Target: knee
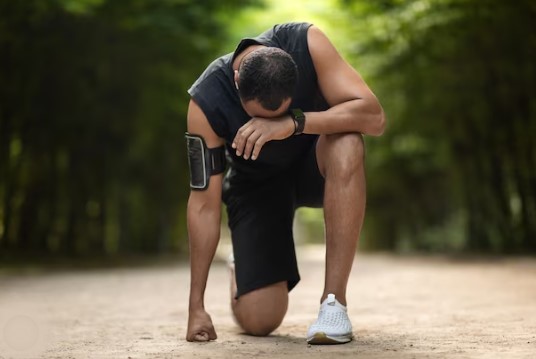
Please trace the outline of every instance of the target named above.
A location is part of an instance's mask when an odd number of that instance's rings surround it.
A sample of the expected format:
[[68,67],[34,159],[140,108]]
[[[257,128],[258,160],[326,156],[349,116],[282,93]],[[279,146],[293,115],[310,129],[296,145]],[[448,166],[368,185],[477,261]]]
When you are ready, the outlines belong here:
[[239,324],[246,334],[257,336],[266,336],[273,332],[281,324],[286,313],[287,305],[268,308],[262,308],[259,306],[252,307],[244,310],[244,308],[238,313],[234,313]]
[[286,282],[282,282],[253,291],[241,296],[233,306],[233,312],[238,323],[246,334],[257,336],[267,336],[277,328],[282,322],[287,310],[288,304],[288,292]]
[[248,318],[244,320],[240,323],[242,328],[246,334],[254,336],[267,336],[279,327],[284,317],[278,318],[272,317],[270,318],[262,318],[264,319],[256,318]]
[[338,178],[348,180],[357,173],[357,172],[364,163],[365,151],[364,141],[362,135],[358,133],[347,133],[343,134],[329,135],[327,140],[328,148],[328,160],[326,164],[326,174],[329,176],[331,174]]

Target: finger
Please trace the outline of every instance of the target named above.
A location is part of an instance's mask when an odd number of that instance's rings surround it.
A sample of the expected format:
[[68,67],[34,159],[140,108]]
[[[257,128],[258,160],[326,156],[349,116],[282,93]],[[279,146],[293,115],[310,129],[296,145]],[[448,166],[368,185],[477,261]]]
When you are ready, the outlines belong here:
[[262,148],[266,142],[265,136],[260,136],[255,143],[254,149],[253,150],[251,159],[255,161],[258,157]]
[[251,156],[254,146],[256,146],[256,143],[258,140],[262,135],[263,134],[259,131],[255,131],[247,138],[246,143],[243,154],[244,159],[246,159],[246,160]]
[[246,123],[245,125],[240,128],[239,129],[236,134],[235,137],[232,142],[232,148],[235,149],[236,149],[238,144],[241,137],[242,132],[243,132],[248,124]]
[[196,334],[193,341],[204,342],[209,340],[209,334],[205,332],[201,332],[201,333]]
[[250,121],[248,121],[248,122],[238,129],[237,134],[236,133],[234,140],[233,138],[232,147],[234,149],[236,149],[241,135],[244,130],[250,125]]
[[239,129],[233,140],[232,144],[232,148],[236,149],[237,148],[240,141],[241,137],[243,133],[251,124],[252,123],[251,120],[249,121],[241,127]]
[[235,147],[237,156],[241,156],[243,152],[246,142],[248,138],[255,130],[255,126],[249,125],[249,121],[248,124],[245,125],[241,128],[239,130],[236,135],[234,140],[233,143]]
[[197,336],[200,334],[195,333],[191,333],[187,335],[186,340],[190,342],[200,341],[197,338]]

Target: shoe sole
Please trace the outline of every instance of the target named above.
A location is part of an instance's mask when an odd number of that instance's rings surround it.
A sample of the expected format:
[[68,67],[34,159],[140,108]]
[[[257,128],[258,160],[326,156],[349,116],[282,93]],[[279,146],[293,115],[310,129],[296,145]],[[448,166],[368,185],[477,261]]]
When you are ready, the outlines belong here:
[[347,336],[331,336],[327,335],[323,332],[317,332],[312,336],[307,339],[308,344],[321,345],[344,344],[349,342],[353,339],[351,335]]

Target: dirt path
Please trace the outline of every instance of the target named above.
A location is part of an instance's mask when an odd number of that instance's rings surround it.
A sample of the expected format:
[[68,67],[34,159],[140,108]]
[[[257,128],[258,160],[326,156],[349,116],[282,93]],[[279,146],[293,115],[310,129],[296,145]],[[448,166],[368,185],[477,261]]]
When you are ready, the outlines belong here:
[[[344,346],[308,346],[304,340],[306,329],[317,313],[319,296],[323,282],[322,252],[316,247],[299,248],[302,281],[292,293],[288,315],[280,328],[269,338],[255,338],[240,334],[229,314],[228,273],[223,263],[215,263],[209,281],[206,301],[219,337],[217,341],[203,344],[188,343],[184,340],[187,315],[188,269],[186,264],[153,267],[66,272],[32,275],[0,275],[0,358],[20,357],[67,358],[248,358],[256,357],[323,358],[353,357],[370,358],[536,358],[536,259],[509,259],[473,262],[451,261],[439,258],[407,258],[359,255],[351,277],[348,299],[356,340]],[[18,344],[25,346],[35,338],[34,352],[15,350]],[[19,331],[24,334],[22,338],[15,336]]]

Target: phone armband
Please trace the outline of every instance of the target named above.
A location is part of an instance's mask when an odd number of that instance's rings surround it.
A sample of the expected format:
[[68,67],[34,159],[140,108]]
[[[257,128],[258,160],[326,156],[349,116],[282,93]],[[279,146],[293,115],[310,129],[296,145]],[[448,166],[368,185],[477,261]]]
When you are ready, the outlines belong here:
[[188,154],[188,159],[190,174],[190,188],[193,190],[206,190],[209,185],[210,177],[224,172],[226,166],[225,147],[221,146],[216,148],[208,148],[202,136],[186,133],[185,135]]

